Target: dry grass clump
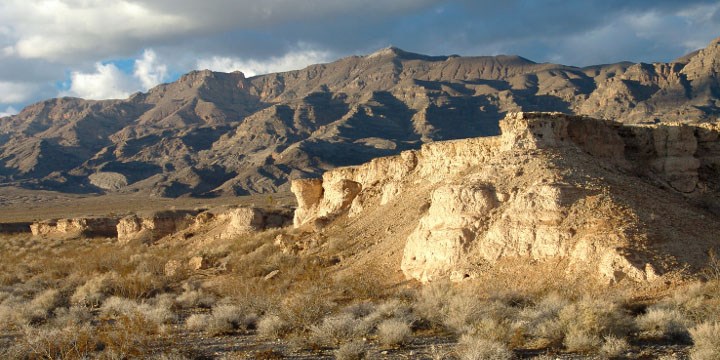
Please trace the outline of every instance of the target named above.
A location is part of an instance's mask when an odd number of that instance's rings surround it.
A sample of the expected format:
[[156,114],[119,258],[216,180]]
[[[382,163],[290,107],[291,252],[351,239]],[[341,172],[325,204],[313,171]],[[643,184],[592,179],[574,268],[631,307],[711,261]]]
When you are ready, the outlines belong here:
[[720,358],[720,323],[716,322],[704,322],[694,327],[689,330],[694,345],[691,351],[691,358],[694,360],[707,360]]
[[633,320],[617,303],[605,300],[586,298],[567,306],[560,311],[558,320],[565,330],[564,344],[569,351],[592,352],[599,350],[604,338],[610,337],[623,338],[633,331],[634,325]]
[[558,321],[559,313],[569,304],[568,300],[556,293],[550,293],[542,298],[536,303],[522,309],[518,315],[519,324],[524,328],[529,339],[529,345],[536,348],[557,347],[561,345],[565,335],[563,325]]
[[365,345],[363,341],[358,340],[354,340],[349,342],[342,344],[339,348],[335,350],[334,354],[337,360],[360,360],[366,358],[367,354],[367,350]]
[[687,327],[687,321],[681,313],[675,309],[658,306],[653,306],[648,309],[646,313],[637,317],[635,321],[641,338],[653,340],[685,341],[689,340],[689,335]]
[[103,300],[113,293],[113,289],[117,280],[117,274],[113,272],[94,275],[82,285],[77,288],[71,297],[70,300],[72,304],[94,307],[99,307]]
[[145,303],[138,303],[134,300],[118,297],[110,297],[105,301],[100,309],[100,313],[107,318],[112,318],[137,316],[141,316],[149,322],[156,325],[167,324],[175,320],[175,316],[166,300],[159,301],[155,304]]
[[176,297],[175,300],[178,306],[185,309],[200,307],[201,308],[211,308],[216,303],[217,299],[213,294],[202,288],[200,283],[194,282],[186,282],[182,284],[183,292]]
[[625,339],[610,336],[605,338],[599,352],[606,358],[613,359],[617,358],[621,358],[627,353],[630,348],[629,342]]
[[239,306],[226,304],[214,307],[211,314],[193,314],[186,320],[185,325],[188,330],[197,331],[204,331],[213,336],[232,333],[239,330],[245,331],[255,328],[258,320],[257,314],[249,313]]
[[377,330],[377,336],[380,343],[386,346],[395,346],[402,345],[408,342],[412,334],[412,331],[409,324],[401,320],[395,319],[387,319],[378,325]]
[[513,353],[503,344],[499,342],[472,335],[463,335],[460,339],[456,351],[459,359],[464,360],[508,360],[513,358]]
[[448,314],[448,299],[452,298],[457,292],[457,287],[453,286],[450,282],[444,281],[440,281],[424,285],[416,294],[413,305],[414,312],[428,323],[431,327],[438,328],[443,328]]
[[321,323],[314,325],[310,328],[310,341],[315,344],[326,346],[334,347],[352,340],[364,335],[361,326],[362,322],[351,314],[347,313],[340,313],[342,314],[332,315],[323,319]]
[[676,309],[690,324],[699,324],[703,322],[707,319],[720,318],[720,280],[714,280],[702,283],[702,282],[693,283],[687,286],[674,292],[672,296],[660,302],[663,306]]
[[83,325],[79,326],[53,327],[43,327],[39,328],[25,327],[22,330],[22,335],[19,340],[12,348],[8,349],[8,354],[10,358],[78,359],[86,358],[90,358],[95,354],[98,344],[96,335],[93,330],[89,325]]
[[260,336],[267,339],[277,339],[283,337],[289,333],[293,329],[284,319],[277,315],[269,314],[259,319],[257,325],[257,331]]

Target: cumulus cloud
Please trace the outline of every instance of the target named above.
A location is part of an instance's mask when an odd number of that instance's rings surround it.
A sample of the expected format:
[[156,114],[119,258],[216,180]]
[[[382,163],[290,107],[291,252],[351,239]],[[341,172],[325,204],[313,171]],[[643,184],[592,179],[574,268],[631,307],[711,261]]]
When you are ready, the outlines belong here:
[[33,84],[14,82],[0,81],[0,103],[17,103],[22,102],[28,100],[32,96],[34,91],[36,90],[36,86]]
[[94,0],[87,1],[66,0],[7,0],[0,3],[0,24],[7,24],[5,36],[14,40],[13,51],[23,58],[40,58],[52,61],[62,61],[75,60],[89,56],[105,57],[119,51],[127,51],[138,45],[147,46],[149,42],[158,42],[192,36],[202,36],[209,33],[225,32],[229,29],[248,29],[292,22],[310,21],[327,16],[358,12],[378,16],[428,5],[438,0],[398,0],[391,2],[375,3],[362,0],[313,0],[298,2],[283,0],[265,0],[261,2],[253,0],[211,0],[200,2],[193,0]]
[[146,49],[143,54],[142,58],[135,61],[134,72],[134,76],[140,81],[143,90],[147,90],[152,87],[166,80],[168,73],[167,65],[158,62],[156,53],[151,49]]
[[147,49],[140,58],[134,61],[134,72],[130,74],[124,72],[112,63],[96,63],[94,72],[87,73],[76,71],[71,73],[69,89],[60,93],[61,96],[73,96],[88,99],[115,99],[126,98],[132,93],[138,91],[145,91],[165,80],[167,76],[167,65],[158,62],[157,56],[153,50]]
[[247,77],[269,73],[300,69],[312,64],[327,62],[331,59],[330,52],[310,49],[299,50],[291,51],[282,56],[269,58],[264,60],[252,59],[245,59],[234,57],[215,56],[208,58],[199,59],[196,64],[196,69],[207,69],[215,71],[225,72],[242,71]]
[[97,63],[95,66],[95,72],[91,73],[76,72],[72,72],[70,86],[67,91],[61,92],[60,96],[74,96],[89,99],[114,99],[127,98],[132,91],[134,86],[132,79],[121,71],[116,65]]
[[10,34],[5,36],[14,39],[13,51],[23,58],[40,58],[52,61],[82,58],[93,54],[103,56],[124,48],[133,43],[138,43],[145,39],[161,38],[171,33],[180,33],[193,29],[193,24],[183,14],[163,13],[154,11],[145,4],[124,0],[103,1],[99,0],[84,1],[68,0],[7,0],[0,3],[0,23],[9,24]]
[[2,110],[0,110],[0,118],[9,116],[16,115],[19,111],[13,107],[12,106],[8,106],[4,111]]

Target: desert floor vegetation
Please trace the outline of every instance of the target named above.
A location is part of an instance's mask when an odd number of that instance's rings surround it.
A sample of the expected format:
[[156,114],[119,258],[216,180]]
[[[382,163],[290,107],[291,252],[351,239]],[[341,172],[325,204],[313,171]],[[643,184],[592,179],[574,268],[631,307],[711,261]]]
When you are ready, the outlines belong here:
[[[22,236],[4,237],[0,246],[0,359],[148,358],[177,359],[304,357],[350,359],[381,358],[470,359],[556,358],[671,358],[716,359],[720,356],[720,279],[712,274],[665,291],[640,291],[619,284],[579,289],[570,282],[508,288],[503,278],[464,281],[458,284],[440,281],[421,286],[415,282],[389,285],[380,281],[364,281],[360,278],[381,279],[368,268],[355,277],[337,276],[331,255],[301,255],[282,252],[274,243],[281,230],[273,230],[243,237],[218,240],[200,248],[189,242],[120,245],[112,238],[83,238],[58,241]],[[190,258],[200,256],[208,265],[196,270],[187,265]]]

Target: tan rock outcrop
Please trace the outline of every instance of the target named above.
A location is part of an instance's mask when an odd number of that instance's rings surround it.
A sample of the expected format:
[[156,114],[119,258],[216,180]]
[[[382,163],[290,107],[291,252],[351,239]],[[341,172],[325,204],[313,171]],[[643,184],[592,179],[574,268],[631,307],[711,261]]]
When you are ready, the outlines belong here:
[[81,236],[94,237],[113,237],[117,236],[117,231],[116,227],[118,223],[118,219],[114,218],[74,218],[70,219],[62,219],[51,221],[36,222],[29,226],[33,236],[46,236],[75,237]]
[[[688,214],[697,211],[687,199],[698,198],[716,190],[720,166],[720,131],[716,125],[656,125],[626,126],[610,121],[553,113],[511,113],[501,122],[502,136],[431,143],[416,151],[407,151],[398,156],[376,159],[364,165],[327,171],[321,180],[294,181],[292,188],[299,199],[294,223],[297,228],[320,221],[363,216],[371,212],[382,211],[396,200],[411,197],[427,197],[427,208],[407,238],[400,267],[407,277],[425,281],[444,278],[456,280],[471,277],[502,260],[543,261],[564,258],[568,272],[589,268],[610,282],[628,278],[638,281],[656,280],[679,263],[671,258],[695,261],[676,246],[679,224],[693,223],[692,216],[668,224],[657,219],[660,212],[677,219],[667,208],[655,205],[657,198],[644,198],[651,192],[667,193],[664,200],[677,202]],[[720,240],[709,232],[695,235],[692,258],[700,258],[708,245],[717,246]],[[669,254],[658,257],[661,248]]]
[[217,222],[225,224],[220,237],[223,238],[231,238],[235,236],[272,228],[278,228],[286,226],[290,224],[292,220],[292,212],[285,210],[271,210],[252,207],[240,207],[225,211],[215,215]]
[[127,243],[131,241],[138,240],[144,242],[154,242],[165,236],[170,235],[188,227],[194,223],[197,211],[164,211],[150,214],[140,215],[132,215],[121,219],[117,225],[117,234],[119,243]]

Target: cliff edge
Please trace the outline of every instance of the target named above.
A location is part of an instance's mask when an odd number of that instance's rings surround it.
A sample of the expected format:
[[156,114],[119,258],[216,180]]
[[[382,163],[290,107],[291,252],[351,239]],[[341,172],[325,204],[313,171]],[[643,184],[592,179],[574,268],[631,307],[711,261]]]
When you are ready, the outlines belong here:
[[327,237],[345,233],[355,241],[386,245],[367,250],[361,263],[386,262],[401,269],[405,277],[425,282],[445,278],[456,280],[475,277],[490,269],[517,263],[545,263],[569,273],[589,272],[606,281],[656,281],[698,270],[706,263],[709,249],[720,247],[720,156],[720,127],[716,124],[669,124],[629,126],[611,121],[554,113],[520,113],[509,113],[500,123],[501,136],[428,143],[418,150],[405,151],[398,156],[379,158],[359,166],[340,168],[326,172],[321,179],[295,180],[291,187],[299,202],[293,222],[296,229]]

